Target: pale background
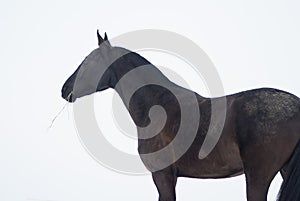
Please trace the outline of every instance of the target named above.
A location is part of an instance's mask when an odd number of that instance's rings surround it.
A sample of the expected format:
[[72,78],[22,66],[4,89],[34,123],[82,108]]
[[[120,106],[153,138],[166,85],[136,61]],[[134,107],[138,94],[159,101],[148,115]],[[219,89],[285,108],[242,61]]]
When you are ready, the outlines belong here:
[[[112,0],[102,1],[61,1],[56,0],[46,1],[31,0],[25,1],[2,1],[0,11],[1,33],[0,42],[1,68],[2,72],[1,85],[0,168],[0,200],[17,201],[21,200],[50,201],[96,201],[139,200],[150,201],[157,200],[157,193],[150,176],[135,176],[123,175],[104,168],[90,157],[81,144],[77,135],[72,115],[72,106],[70,105],[58,116],[51,129],[47,130],[52,120],[65,103],[60,97],[60,89],[65,80],[75,69],[89,52],[97,47],[95,31],[98,27],[102,32],[107,31],[110,38],[133,30],[149,28],[169,30],[185,36],[197,43],[209,56],[216,66],[221,77],[227,94],[258,87],[266,86],[278,88],[300,95],[299,67],[300,27],[300,1],[262,1],[258,0],[250,1],[231,0],[225,1],[212,0],[208,1],[116,1]],[[244,176],[230,179],[214,180],[179,179],[177,189],[178,200],[218,201],[223,200],[237,201],[245,200],[245,187]],[[175,70],[200,94],[206,95],[205,90],[201,92],[201,80],[191,79],[185,71],[186,66],[180,67],[181,62],[169,56],[145,52],[144,56],[155,64],[162,65]],[[108,122],[104,126],[117,133],[111,114],[111,102],[114,92],[110,90],[96,96],[96,106]],[[116,140],[116,146],[129,152],[136,152],[135,143],[111,138],[112,143]],[[275,179],[269,194],[269,200],[275,200],[281,180],[280,176]]]

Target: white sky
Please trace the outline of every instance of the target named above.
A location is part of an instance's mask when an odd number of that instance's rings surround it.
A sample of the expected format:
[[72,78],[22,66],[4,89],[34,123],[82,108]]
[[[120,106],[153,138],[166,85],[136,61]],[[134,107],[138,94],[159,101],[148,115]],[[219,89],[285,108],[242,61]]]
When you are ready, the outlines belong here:
[[[91,201],[102,200],[108,201],[127,200],[139,200],[150,201],[157,200],[157,193],[150,176],[134,177],[113,172],[103,167],[91,158],[82,146],[76,132],[72,116],[72,107],[65,109],[55,122],[51,130],[47,132],[47,128],[56,114],[66,102],[60,97],[61,87],[65,80],[75,69],[89,52],[97,47],[96,30],[107,31],[109,38],[130,31],[149,28],[169,30],[185,36],[197,43],[209,56],[215,64],[222,79],[227,94],[253,88],[265,86],[279,88],[300,95],[299,67],[300,27],[299,1],[256,0],[250,1],[231,0],[225,1],[218,0],[202,1],[160,1],[154,0],[146,2],[138,1],[57,1],[18,0],[2,2],[0,10],[0,23],[1,27],[0,48],[2,77],[1,82],[2,96],[1,100],[0,181],[0,200],[73,201],[87,200]],[[245,200],[245,189],[244,176],[222,180],[179,179],[177,189],[178,200],[216,201],[221,200],[240,201]],[[104,110],[111,105],[112,91],[107,91],[96,95],[96,100],[100,102],[96,107]],[[146,58],[156,64],[172,68],[163,58],[168,57],[145,53]],[[269,200],[275,199],[281,180],[278,176],[271,188]],[[135,143],[125,141],[117,143],[121,148],[131,152],[136,151]],[[185,76],[186,81],[191,82],[191,87],[199,93],[205,95],[197,85],[198,80],[191,80]],[[175,60],[169,63],[177,67],[181,62]],[[179,73],[181,69],[176,67]]]

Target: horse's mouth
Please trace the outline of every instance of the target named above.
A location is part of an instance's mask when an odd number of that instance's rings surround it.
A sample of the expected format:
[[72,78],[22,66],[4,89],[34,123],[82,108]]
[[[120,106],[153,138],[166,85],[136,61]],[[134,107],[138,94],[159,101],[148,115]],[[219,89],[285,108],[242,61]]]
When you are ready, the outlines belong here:
[[73,94],[74,94],[72,90],[65,99],[69,102],[73,103],[73,101],[74,103],[76,99]]

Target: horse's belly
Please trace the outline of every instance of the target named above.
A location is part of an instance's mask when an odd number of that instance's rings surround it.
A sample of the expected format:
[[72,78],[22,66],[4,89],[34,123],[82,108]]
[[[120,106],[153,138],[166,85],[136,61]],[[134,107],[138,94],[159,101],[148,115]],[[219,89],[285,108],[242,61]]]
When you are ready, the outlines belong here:
[[225,143],[219,143],[207,157],[203,159],[199,159],[198,152],[192,149],[187,152],[182,158],[177,161],[176,165],[178,172],[178,176],[198,178],[226,178],[236,176],[243,174],[243,164],[240,156],[239,147],[235,144],[231,144],[225,148]]
[[199,178],[227,178],[236,176],[240,175],[244,173],[243,165],[242,164],[232,165],[232,164],[225,166],[227,165],[221,166],[216,166],[213,164],[209,164],[205,165],[204,166],[202,162],[198,164],[194,164],[189,167],[179,168],[178,172],[178,176],[184,177]]

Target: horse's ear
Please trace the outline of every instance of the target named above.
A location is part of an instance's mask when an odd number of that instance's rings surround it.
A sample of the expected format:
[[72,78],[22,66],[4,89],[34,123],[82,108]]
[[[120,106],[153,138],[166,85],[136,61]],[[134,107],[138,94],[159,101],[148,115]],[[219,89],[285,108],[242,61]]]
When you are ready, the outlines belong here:
[[99,44],[99,47],[104,40],[99,33],[99,30],[97,30],[98,46]]
[[107,33],[105,31],[104,37],[104,41],[109,45],[110,45],[110,43],[107,36]]

